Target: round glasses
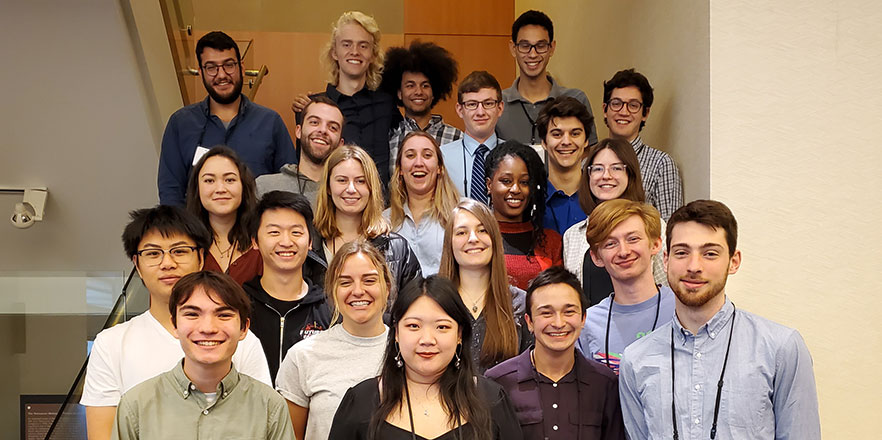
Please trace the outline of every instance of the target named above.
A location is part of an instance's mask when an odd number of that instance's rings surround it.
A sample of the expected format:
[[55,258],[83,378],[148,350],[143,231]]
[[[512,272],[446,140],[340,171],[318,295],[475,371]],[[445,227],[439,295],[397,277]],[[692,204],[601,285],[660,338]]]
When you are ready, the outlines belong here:
[[231,60],[229,60],[220,65],[212,63],[207,63],[203,66],[203,70],[207,75],[212,76],[217,76],[219,69],[222,65],[224,71],[227,75],[231,75],[236,72],[239,62]]
[[607,170],[610,175],[619,176],[625,174],[626,168],[626,164],[612,164],[607,167],[603,165],[596,164],[589,167],[589,174],[594,177],[602,176]]
[[626,103],[628,110],[631,113],[635,113],[641,110],[643,103],[637,100],[631,100],[626,102],[621,100],[622,99],[614,98],[609,100],[607,104],[611,110],[616,112],[621,110]]
[[141,250],[136,252],[136,254],[143,263],[148,266],[156,266],[160,264],[164,258],[165,253],[168,253],[172,260],[177,263],[183,263],[190,259],[199,247],[193,246],[177,246],[166,250],[155,248]]

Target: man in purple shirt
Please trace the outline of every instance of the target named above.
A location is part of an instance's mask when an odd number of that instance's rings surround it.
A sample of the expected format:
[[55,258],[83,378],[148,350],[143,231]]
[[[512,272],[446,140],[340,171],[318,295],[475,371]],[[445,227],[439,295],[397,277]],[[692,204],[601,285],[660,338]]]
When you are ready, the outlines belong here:
[[527,288],[525,322],[535,337],[535,347],[488,370],[485,376],[494,380],[506,389],[516,410],[525,439],[625,439],[616,375],[596,362],[588,362],[574,347],[584,323],[586,302],[579,282],[573,274],[561,267],[550,267],[532,280]]

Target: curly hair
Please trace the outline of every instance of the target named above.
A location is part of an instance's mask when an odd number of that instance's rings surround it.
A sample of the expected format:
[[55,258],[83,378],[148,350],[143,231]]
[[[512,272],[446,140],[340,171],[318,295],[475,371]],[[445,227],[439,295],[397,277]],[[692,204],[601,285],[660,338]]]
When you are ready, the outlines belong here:
[[366,73],[366,87],[370,90],[376,90],[380,84],[383,72],[384,53],[380,51],[381,34],[375,18],[359,11],[346,11],[332,25],[331,38],[327,44],[325,49],[320,57],[320,61],[328,66],[328,80],[331,85],[337,86],[340,69],[338,61],[334,60],[333,53],[340,28],[349,23],[354,23],[360,26],[372,36],[372,59]]
[[[433,98],[431,107],[450,96],[458,76],[458,65],[451,53],[444,48],[433,43],[414,40],[408,48],[400,47],[389,48],[386,53],[382,80],[380,89],[395,97],[401,86],[401,80],[405,72],[416,72],[425,75],[432,87]],[[404,102],[396,98],[397,103],[400,107]]]

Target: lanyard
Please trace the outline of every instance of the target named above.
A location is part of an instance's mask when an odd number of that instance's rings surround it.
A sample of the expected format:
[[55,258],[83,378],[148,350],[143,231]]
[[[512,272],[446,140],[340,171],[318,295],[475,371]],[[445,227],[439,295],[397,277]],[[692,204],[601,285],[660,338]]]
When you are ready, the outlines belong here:
[[[608,311],[608,316],[605,335],[605,351],[604,355],[607,367],[611,369],[609,358],[609,338],[612,310],[614,303],[615,292],[610,295],[610,305]],[[660,310],[660,306],[661,296],[659,286],[656,284],[657,292],[657,304],[654,322],[651,331],[654,331],[656,328]]]

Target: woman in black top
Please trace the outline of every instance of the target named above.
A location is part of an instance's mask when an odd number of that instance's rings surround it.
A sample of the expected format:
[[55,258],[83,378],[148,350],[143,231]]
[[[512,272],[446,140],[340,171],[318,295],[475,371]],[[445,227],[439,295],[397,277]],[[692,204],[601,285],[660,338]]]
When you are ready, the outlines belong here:
[[418,439],[519,440],[523,438],[514,410],[506,394],[500,386],[480,376],[475,376],[467,342],[471,333],[469,314],[452,282],[437,275],[424,280],[407,284],[392,307],[392,324],[380,377],[369,379],[348,390],[337,410],[328,440],[374,439],[395,440]]

